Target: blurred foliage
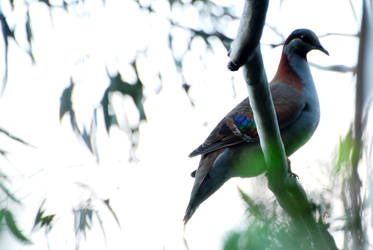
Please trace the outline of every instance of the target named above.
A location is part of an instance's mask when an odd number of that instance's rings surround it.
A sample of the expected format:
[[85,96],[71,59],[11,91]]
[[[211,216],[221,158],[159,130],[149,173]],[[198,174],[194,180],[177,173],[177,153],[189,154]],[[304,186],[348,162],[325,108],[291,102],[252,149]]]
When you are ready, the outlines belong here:
[[[184,58],[191,49],[191,44],[194,39],[200,38],[206,43],[206,49],[212,49],[211,38],[217,38],[224,46],[228,50],[232,39],[225,32],[227,23],[237,19],[234,8],[230,5],[221,6],[210,0],[194,0],[190,1],[172,0],[168,1],[171,13],[177,13],[192,8],[197,9],[201,24],[197,27],[191,27],[179,20],[178,15],[171,15],[171,18],[165,17],[166,21],[171,25],[168,34],[168,46],[173,57],[175,66],[182,79],[182,82],[180,87],[184,89],[192,105],[194,104],[189,95],[189,91],[191,84],[186,82],[183,72],[183,62]],[[61,97],[60,118],[61,120],[65,114],[69,114],[72,128],[79,138],[83,139],[84,143],[93,154],[98,158],[96,147],[95,136],[97,124],[97,110],[102,107],[105,127],[108,133],[112,126],[118,126],[118,121],[112,106],[110,95],[114,92],[118,92],[126,96],[130,96],[134,102],[140,117],[136,125],[125,129],[129,136],[133,150],[137,148],[140,123],[146,120],[145,110],[143,104],[146,98],[143,91],[146,86],[141,80],[141,76],[136,65],[138,53],[130,65],[135,73],[137,80],[131,83],[124,81],[122,77],[119,73],[120,69],[115,69],[118,73],[113,76],[108,75],[110,83],[105,92],[101,101],[94,110],[90,127],[79,128],[73,105],[73,87],[80,82],[74,82],[72,74],[70,83],[63,92]],[[32,24],[33,17],[30,14],[30,9],[32,5],[42,3],[50,9],[52,18],[52,10],[57,9],[61,9],[69,13],[76,5],[84,8],[85,0],[65,0],[59,1],[41,0],[35,1],[24,1],[25,10],[21,13],[26,16],[23,24],[17,23],[10,25],[5,14],[0,10],[0,18],[5,48],[5,73],[2,86],[3,90],[6,86],[8,71],[8,53],[10,40],[12,40],[21,48],[20,44],[28,43],[28,47],[26,51],[33,63],[36,63],[32,49],[33,40],[38,38],[34,35]],[[178,55],[175,51],[175,30],[183,30],[187,37],[187,42],[188,46],[182,55]],[[137,4],[139,8],[149,13],[156,13],[157,11],[153,6],[157,1],[144,2],[139,0],[132,0]],[[15,35],[15,29],[23,26],[25,38]],[[14,12],[18,6],[13,0],[9,0],[9,4]],[[160,80],[162,80],[161,74],[159,73]],[[106,1],[102,1],[104,5]]]
[[79,186],[89,192],[89,198],[80,202],[77,207],[73,208],[74,219],[75,245],[75,249],[78,250],[82,236],[86,239],[88,231],[92,229],[94,219],[95,217],[98,222],[102,232],[105,242],[107,241],[106,233],[102,217],[100,214],[100,206],[108,210],[111,215],[114,219],[119,227],[121,227],[119,220],[116,213],[111,206],[109,199],[103,199],[99,198],[92,188],[82,183],[78,183],[78,187]]
[[19,228],[14,218],[14,217],[13,213],[9,210],[5,208],[2,208],[0,211],[0,222],[2,226],[5,225],[11,234],[18,240],[25,244],[31,243],[31,242],[22,232]]
[[[171,52],[174,64],[182,80],[180,86],[188,96],[192,105],[194,104],[188,94],[193,84],[186,81],[184,74],[184,59],[191,49],[193,40],[200,39],[205,43],[207,51],[212,48],[212,39],[217,40],[228,50],[232,39],[226,32],[227,23],[231,23],[239,18],[230,4],[218,5],[214,2],[209,0],[168,0],[170,10],[173,15],[165,20],[170,24],[168,35],[167,45]],[[77,84],[72,74],[67,86],[61,94],[59,119],[63,119],[68,114],[72,129],[94,155],[98,158],[96,142],[97,114],[102,111],[105,128],[108,134],[113,126],[119,126],[117,116],[112,103],[112,94],[119,93],[123,96],[128,96],[134,103],[139,116],[137,125],[126,130],[129,135],[133,149],[137,146],[140,123],[146,121],[146,111],[143,104],[146,99],[144,91],[147,87],[147,82],[141,80],[141,74],[138,70],[138,54],[130,65],[135,73],[136,79],[132,82],[125,81],[126,77],[120,74],[121,68],[114,69],[115,74],[111,75],[108,72],[108,86],[102,94],[102,97],[92,112],[92,119],[89,126],[79,127],[73,101],[74,89]],[[287,217],[278,211],[278,206],[255,202],[248,196],[241,191],[241,195],[248,209],[247,226],[244,230],[232,232],[226,240],[224,248],[228,250],[241,249],[313,249],[306,245],[309,241],[303,238],[300,232],[295,231]],[[0,15],[1,29],[4,46],[4,73],[2,81],[1,92],[5,90],[8,78],[8,55],[10,41],[14,43],[27,53],[33,63],[37,63],[32,50],[33,39],[38,39],[33,30],[32,22],[33,18],[30,14],[30,7],[35,4],[42,4],[49,8],[52,17],[52,10],[61,9],[67,13],[75,6],[80,5],[84,6],[86,0],[25,0],[20,4],[24,3],[24,23],[10,23],[0,5]],[[102,220],[97,208],[97,203],[105,206],[119,225],[119,221],[108,200],[100,199],[93,195],[73,209],[75,225],[75,233],[78,247],[81,236],[86,237],[87,230],[91,229],[95,217],[99,223],[105,238],[106,238]],[[343,172],[346,168],[354,147],[351,131],[341,140],[336,167],[336,172]],[[30,242],[22,233],[18,226],[11,211],[3,205],[0,209],[0,221],[16,238],[25,243]],[[43,228],[48,232],[52,230],[56,214],[47,214],[43,201],[37,212],[34,223],[34,230]],[[199,25],[192,27],[177,18],[177,14],[191,8],[198,11]],[[176,52],[175,48],[177,31],[183,30],[186,35],[187,47],[183,53]],[[6,195],[2,205],[9,201],[19,204],[20,202],[5,185],[5,179],[1,177],[0,182],[0,190]],[[153,6],[157,1],[151,1],[131,0],[137,3],[138,7],[149,14],[154,14],[157,10]],[[323,223],[322,209],[328,210],[328,205],[314,205],[315,212],[319,217],[319,225],[326,230],[328,226]],[[0,129],[0,133],[20,143],[29,145],[24,141],[6,130]],[[0,4],[8,3],[14,12],[20,2],[12,0],[4,0]],[[22,42],[22,36],[17,36],[16,28],[24,30],[26,40]],[[0,148],[0,155],[6,155],[7,151]],[[28,44],[28,48],[24,49],[19,44]],[[162,80],[160,72],[158,78]],[[274,28],[270,27],[275,32]]]
[[[9,139],[12,141],[13,141],[17,142],[26,146],[32,146],[32,145],[28,143],[19,137],[11,133],[5,129],[1,128],[0,129],[0,134],[4,135]],[[0,149],[0,154],[4,157],[6,157],[8,152],[4,149]]]
[[335,169],[336,173],[338,173],[345,172],[347,167],[350,166],[352,150],[353,152],[354,142],[352,136],[352,127],[350,127],[345,137],[341,138],[339,143],[339,147],[338,151],[336,155],[337,157],[335,165]]
[[[74,107],[74,90],[78,83],[71,72],[70,81],[61,94],[59,116],[61,121],[65,116],[69,116],[71,126],[76,135],[80,138],[91,152],[98,158],[97,145],[96,147],[97,117],[100,111],[103,115],[105,128],[108,134],[113,126],[119,127],[117,116],[112,103],[112,95],[119,92],[123,97],[128,96],[134,102],[139,118],[137,125],[125,129],[129,136],[133,150],[137,147],[140,123],[146,121],[146,111],[143,104],[146,98],[143,91],[147,84],[141,80],[141,74],[138,70],[137,60],[138,53],[130,65],[136,77],[135,81],[129,82],[119,73],[121,69],[114,69],[115,74],[108,74],[109,83],[100,101],[92,111],[92,119],[89,125],[80,127]],[[232,39],[225,34],[225,24],[230,20],[237,19],[232,8],[218,5],[211,1],[189,1],[169,0],[169,7],[172,12],[193,7],[198,11],[201,22],[200,27],[190,27],[175,19],[167,19],[170,25],[167,45],[172,53],[175,66],[182,79],[180,86],[188,96],[189,100],[193,103],[189,95],[191,84],[186,82],[183,72],[183,59],[191,49],[191,43],[196,38],[201,38],[205,43],[207,49],[211,49],[211,38],[218,38],[228,51]],[[1,85],[1,93],[5,90],[8,79],[9,62],[8,58],[10,43],[14,43],[19,49],[27,54],[33,64],[37,64],[33,49],[33,40],[38,39],[35,35],[32,16],[30,10],[33,5],[42,4],[49,8],[51,19],[44,22],[52,22],[53,10],[58,9],[68,13],[76,6],[84,6],[85,0],[63,0],[59,1],[43,0],[27,0],[20,2],[9,0],[0,2],[0,18],[4,48],[4,74]],[[95,218],[96,218],[106,238],[102,219],[96,207],[98,199],[104,205],[119,225],[119,221],[107,198],[103,200],[93,196],[83,202],[73,210],[75,222],[76,245],[78,249],[81,236],[85,237],[87,232],[91,227]],[[47,213],[44,200],[38,210],[34,220],[33,231],[44,229],[47,235],[53,228],[56,215]],[[11,211],[5,208],[0,209],[0,220],[16,238],[25,243],[29,241],[18,228]],[[187,36],[188,45],[185,52],[180,56],[174,51],[175,43],[175,29],[184,31]],[[143,1],[132,0],[137,3],[139,8],[150,13],[155,13],[152,1],[143,5]],[[16,203],[21,203],[0,180],[0,188],[5,194],[7,198]],[[23,140],[4,129],[0,129],[0,133],[22,144],[29,145]],[[15,13],[19,16],[25,15],[23,19],[13,19],[6,16]],[[10,12],[4,13],[4,7],[7,3],[10,7]],[[6,155],[7,151],[0,148],[0,154]],[[158,76],[161,81],[163,77],[159,71]],[[203,27],[211,27],[207,29]]]
[[[0,198],[1,196],[0,205],[0,235],[5,232],[4,229],[11,233],[16,239],[23,243],[31,243],[31,241],[23,234],[15,220],[13,212],[8,207],[15,205],[20,205],[21,201],[12,193],[7,185],[10,181],[6,174],[2,170],[0,173]],[[6,130],[0,127],[0,134],[4,135],[11,140],[16,142],[28,146],[32,146],[20,138],[12,134]],[[6,157],[8,153],[6,150],[0,149],[0,154],[4,157]]]
[[[81,183],[77,183],[77,186],[82,189],[81,192],[87,194],[87,197],[82,199],[72,210],[75,239],[75,249],[78,250],[82,239],[87,239],[87,235],[94,225],[95,221],[98,222],[105,241],[106,243],[107,239],[106,232],[103,219],[101,213],[108,212],[110,216],[114,219],[119,228],[121,227],[118,217],[116,213],[110,204],[110,199],[100,199],[92,188],[85,184]],[[52,214],[47,212],[46,203],[46,199],[44,199],[39,207],[33,224],[32,233],[34,233],[40,230],[43,230],[47,239],[49,234],[53,229],[56,226],[58,219],[56,221],[57,214]],[[63,218],[64,221],[69,218]]]
[[35,218],[33,227],[32,231],[37,231],[35,230],[44,228],[45,229],[45,233],[48,234],[51,230],[52,229],[55,216],[55,214],[45,215],[46,211],[44,207],[45,202],[46,200],[44,199],[40,206],[38,210]]
[[[313,241],[309,238],[307,233],[301,232],[290,222],[290,218],[287,217],[279,207],[276,201],[269,204],[252,200],[246,193],[239,189],[241,197],[244,202],[247,209],[247,219],[245,228],[242,230],[238,230],[230,232],[225,241],[223,250],[262,250],[266,249],[271,250],[317,250],[311,243]],[[327,230],[329,225],[324,223],[322,214],[326,215],[322,211],[324,206],[313,203],[313,211],[315,215],[319,215],[318,226],[323,230]]]
[[8,188],[6,184],[9,181],[7,177],[4,173],[1,173],[0,180],[0,187],[1,193],[0,197],[3,197],[0,201],[0,235],[5,232],[10,232],[16,239],[25,244],[31,243],[31,241],[23,234],[18,225],[14,217],[13,213],[8,207],[11,205],[18,205],[22,203],[15,196]]

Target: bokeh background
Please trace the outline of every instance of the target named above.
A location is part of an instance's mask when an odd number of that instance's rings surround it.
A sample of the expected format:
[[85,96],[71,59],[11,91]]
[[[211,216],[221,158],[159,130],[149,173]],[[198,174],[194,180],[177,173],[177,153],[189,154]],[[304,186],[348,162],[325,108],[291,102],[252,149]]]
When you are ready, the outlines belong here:
[[[228,245],[238,237],[244,250],[244,232],[254,221],[250,207],[240,193],[238,187],[265,210],[280,213],[274,197],[268,189],[264,176],[248,179],[232,179],[202,204],[185,229],[182,221],[193,183],[190,173],[198,166],[198,158],[188,158],[188,154],[204,140],[219,120],[248,94],[241,72],[231,72],[227,69],[229,44],[236,34],[244,1],[194,0],[63,0],[3,0],[0,4],[2,31],[0,74],[3,78],[3,90],[0,99],[0,125],[1,217],[0,249],[188,249],[234,249]],[[350,233],[345,183],[349,174],[350,134],[355,112],[355,97],[362,1],[344,0],[274,0],[270,3],[261,43],[265,67],[269,81],[276,72],[284,39],[296,28],[308,28],[317,33],[323,45],[330,53],[329,58],[317,51],[310,53],[308,58],[321,103],[321,123],[309,142],[291,157],[293,172],[299,175],[300,182],[316,206],[315,213],[327,223],[338,247],[349,249]],[[366,117],[362,154],[358,171],[362,185],[360,193],[362,200],[361,220],[368,243],[372,230],[370,207],[371,127],[369,105],[364,108]],[[278,215],[279,221],[286,221],[286,217]],[[368,101],[370,96],[368,87],[365,91]]]

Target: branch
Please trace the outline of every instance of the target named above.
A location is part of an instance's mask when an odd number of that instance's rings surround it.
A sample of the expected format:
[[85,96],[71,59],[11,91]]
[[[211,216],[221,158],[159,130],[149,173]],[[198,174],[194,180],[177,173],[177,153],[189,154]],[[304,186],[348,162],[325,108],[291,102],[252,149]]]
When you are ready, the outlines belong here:
[[356,66],[352,67],[351,67],[344,65],[334,65],[324,66],[320,65],[310,62],[309,61],[309,65],[310,65],[318,69],[328,71],[333,71],[343,73],[350,73],[348,72],[356,73]]
[[359,33],[355,34],[340,33],[332,32],[328,32],[330,33],[326,33],[322,35],[319,35],[319,38],[331,36],[339,36],[352,37],[356,37],[358,38],[360,34]]
[[351,170],[349,178],[347,179],[348,191],[350,202],[350,207],[347,207],[351,214],[350,220],[347,221],[351,226],[352,248],[358,250],[366,248],[366,234],[362,222],[362,218],[363,206],[361,196],[361,182],[358,171],[360,161],[363,147],[363,133],[365,128],[364,117],[364,109],[369,101],[367,95],[370,81],[368,77],[370,69],[368,57],[372,55],[369,40],[373,34],[372,29],[372,25],[370,17],[369,5],[366,0],[363,0],[360,37],[358,58],[357,75],[355,101],[355,114],[353,130],[353,145],[351,157]]
[[231,60],[228,66],[233,71],[243,64],[245,64],[244,71],[244,76],[248,87],[250,103],[253,110],[255,121],[259,136],[262,150],[267,168],[267,175],[269,187],[276,197],[280,205],[290,216],[293,222],[304,236],[309,237],[312,241],[311,245],[316,249],[336,249],[334,240],[326,230],[322,230],[313,217],[311,207],[304,190],[295,178],[291,178],[287,171],[287,162],[284,147],[281,138],[272,99],[263,64],[259,43],[263,28],[268,5],[268,1],[264,1],[246,0],[244,11],[241,20],[237,38],[233,43],[230,55]]
[[206,32],[202,30],[198,30],[193,28],[187,27],[173,21],[174,20],[169,19],[170,24],[175,27],[177,27],[182,29],[187,30],[191,32],[195,35],[200,36],[207,39],[209,37],[215,36],[223,42],[232,42],[232,39],[222,33],[217,31],[213,32]]
[[[269,0],[245,0],[245,4],[243,14],[241,18],[237,37],[232,44],[230,49],[229,55],[231,59],[228,64],[228,68],[232,71],[236,71],[243,65],[253,56],[255,51],[258,46],[262,33],[268,7]],[[256,31],[254,32],[244,32],[248,30]]]
[[311,238],[316,249],[336,249],[334,242],[329,240],[331,237],[327,231],[323,231],[313,218],[311,207],[306,194],[302,187],[295,178],[291,178],[288,173],[285,152],[281,138],[271,96],[265,75],[260,49],[258,47],[253,58],[247,62],[244,68],[244,76],[248,86],[250,103],[254,113],[255,121],[257,127],[261,145],[267,167],[267,175],[269,187],[276,197],[280,205],[288,214],[303,236]]

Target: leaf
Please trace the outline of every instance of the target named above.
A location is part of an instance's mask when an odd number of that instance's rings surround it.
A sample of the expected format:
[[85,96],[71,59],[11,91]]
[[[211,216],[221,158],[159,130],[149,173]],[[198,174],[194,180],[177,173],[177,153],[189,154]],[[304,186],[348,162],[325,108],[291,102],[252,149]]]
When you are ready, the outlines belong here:
[[105,243],[107,242],[107,239],[105,230],[101,216],[99,215],[98,211],[94,211],[94,213],[96,216],[96,217],[99,222],[100,227],[102,231],[102,233],[104,237]]
[[72,98],[72,92],[74,87],[74,83],[71,78],[70,86],[64,89],[64,90],[60,99],[60,109],[59,116],[60,120],[62,119],[64,115],[72,110],[72,101],[71,96]]
[[17,225],[15,221],[12,213],[7,209],[2,209],[0,212],[1,212],[3,217],[4,217],[6,224],[11,233],[20,241],[23,243],[25,243],[30,244],[31,242],[20,230]]
[[25,29],[26,29],[27,40],[29,44],[30,48],[31,46],[31,44],[33,36],[32,29],[31,30],[30,16],[29,9],[27,12],[26,18],[26,22],[25,26],[26,25]]
[[239,188],[238,188],[241,198],[245,203],[251,215],[252,215],[257,219],[265,221],[266,219],[266,217],[264,213],[263,212],[263,207],[258,204],[257,204],[245,193]]
[[0,154],[4,157],[6,157],[8,153],[7,151],[0,149]]
[[134,67],[137,78],[138,78],[135,84],[131,84],[127,82],[123,81],[120,73],[118,73],[113,77],[109,75],[110,79],[110,83],[109,87],[105,91],[105,92],[101,101],[101,105],[103,109],[104,118],[106,130],[109,134],[110,128],[112,125],[116,125],[118,124],[116,116],[111,112],[110,97],[110,93],[115,92],[119,92],[124,95],[130,96],[134,102],[136,106],[138,113],[139,113],[140,121],[146,120],[146,116],[143,104],[143,98],[144,100],[143,91],[143,85],[139,77],[135,61],[132,65]]
[[2,92],[3,92],[6,86],[6,84],[8,76],[8,55],[9,43],[9,39],[11,38],[15,39],[14,35],[14,31],[10,29],[5,17],[1,12],[0,14],[0,19],[2,30],[3,37],[5,46],[5,51],[4,55],[5,59],[5,71],[3,79],[3,83]]
[[92,145],[91,138],[91,134],[87,131],[85,127],[84,127],[82,135],[82,138],[86,145],[93,154],[94,152]]
[[339,173],[342,169],[350,164],[351,156],[354,147],[354,143],[352,135],[352,128],[351,126],[345,137],[341,139],[340,140],[338,154],[337,154],[336,173]]
[[98,161],[98,155],[95,153],[97,152],[96,147],[95,136],[95,132],[97,121],[96,109],[94,110],[93,117],[91,121],[90,130],[85,127],[83,129],[83,133],[79,128],[77,122],[75,113],[73,109],[72,97],[72,93],[75,85],[72,79],[69,87],[65,88],[60,99],[60,110],[59,117],[61,121],[66,113],[68,113],[70,117],[70,122],[73,129],[77,134],[84,142],[86,146],[87,146],[91,153],[95,154]]
[[185,83],[184,84],[183,82],[182,87],[187,94],[188,94],[191,86],[189,84]]
[[75,112],[74,113],[72,102],[72,94],[75,84],[71,78],[70,81],[70,86],[66,88],[65,88],[60,99],[60,112],[59,117],[61,121],[63,117],[66,113],[69,113],[70,117],[70,122],[72,127],[74,131],[81,135],[81,132],[77,124]]
[[143,98],[144,100],[143,91],[143,85],[138,76],[137,68],[135,63],[133,63],[137,77],[138,77],[137,81],[135,84],[131,84],[122,80],[120,73],[116,73],[118,74],[116,76],[111,78],[111,91],[117,91],[123,94],[124,95],[129,95],[133,100],[136,106],[139,113],[140,119],[140,121],[145,120],[146,120],[146,117],[143,105]]
[[20,200],[19,200],[10,192],[8,188],[4,186],[2,182],[0,182],[0,188],[7,196],[9,198],[15,202],[20,204],[21,203]]
[[39,2],[41,2],[45,4],[50,8],[52,7],[50,1],[48,0],[39,0]]
[[90,201],[87,201],[88,204],[86,206],[78,208],[77,210],[74,210],[75,232],[76,235],[81,234],[83,234],[85,238],[87,230],[90,230],[92,226],[92,218],[93,210],[89,207],[90,205]]
[[46,227],[44,228],[48,231],[50,231],[52,227],[52,223],[55,217],[55,214],[47,215],[45,217],[45,210],[43,207],[45,203],[45,199],[44,199],[39,208],[36,215],[33,226],[32,230],[36,230],[35,229],[38,225],[41,228]]
[[119,227],[121,227],[119,220],[117,216],[117,215],[113,209],[110,204],[110,200],[108,199],[104,199],[106,200],[102,200],[103,202],[109,210],[113,216]]
[[17,141],[18,142],[27,146],[32,146],[32,145],[26,142],[20,138],[9,133],[7,130],[0,128],[0,133],[3,133],[4,134],[13,140]]
[[27,39],[29,46],[28,53],[33,63],[35,63],[35,59],[33,54],[32,51],[32,44],[33,34],[31,26],[30,17],[30,15],[29,10],[27,10],[25,27]]
[[101,101],[101,104],[103,111],[105,126],[107,133],[109,133],[111,125],[111,116],[109,112],[109,100],[110,86],[105,90],[104,95]]
[[14,9],[14,0],[9,0],[10,3],[13,9]]
[[172,8],[175,3],[179,1],[177,0],[168,0],[169,3],[171,8]]
[[241,234],[238,232],[231,232],[225,240],[224,245],[224,246],[223,250],[238,250],[240,249],[239,245],[240,237],[241,239]]

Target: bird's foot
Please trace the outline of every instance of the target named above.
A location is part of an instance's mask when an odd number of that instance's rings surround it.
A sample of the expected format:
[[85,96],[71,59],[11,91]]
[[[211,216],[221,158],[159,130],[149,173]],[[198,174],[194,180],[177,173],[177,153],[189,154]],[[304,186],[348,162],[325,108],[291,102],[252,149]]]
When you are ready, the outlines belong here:
[[287,157],[288,171],[288,172],[290,176],[291,177],[299,179],[299,176],[296,174],[292,172],[291,167],[291,162]]

